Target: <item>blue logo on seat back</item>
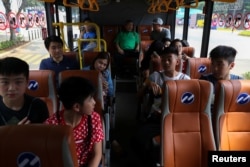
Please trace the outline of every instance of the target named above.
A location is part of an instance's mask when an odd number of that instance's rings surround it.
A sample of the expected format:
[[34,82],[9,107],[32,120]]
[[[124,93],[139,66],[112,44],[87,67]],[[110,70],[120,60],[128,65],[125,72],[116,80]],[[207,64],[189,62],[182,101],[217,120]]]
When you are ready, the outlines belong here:
[[187,92],[183,94],[181,98],[181,102],[185,104],[191,104],[194,100],[194,94],[189,92]]
[[31,90],[37,90],[39,85],[37,81],[33,80],[30,80],[29,82],[28,89]]
[[206,72],[207,68],[205,65],[201,65],[200,67],[199,65],[198,71],[199,73],[203,73]]
[[31,152],[24,152],[20,154],[19,155],[17,159],[17,166],[20,167],[41,167],[41,162],[39,157],[33,153]]
[[250,95],[249,95],[246,93],[241,93],[237,98],[237,103],[240,104],[245,104],[249,102],[250,100]]

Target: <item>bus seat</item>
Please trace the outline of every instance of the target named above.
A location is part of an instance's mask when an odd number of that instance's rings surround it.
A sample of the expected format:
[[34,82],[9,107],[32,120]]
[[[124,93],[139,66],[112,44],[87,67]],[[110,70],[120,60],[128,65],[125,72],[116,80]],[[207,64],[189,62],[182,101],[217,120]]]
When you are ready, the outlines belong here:
[[188,46],[190,47],[183,47],[183,53],[184,53],[190,57],[194,57],[195,55],[195,49],[196,48],[192,47]]
[[140,47],[140,49],[143,54],[148,50],[150,46],[153,41],[154,40],[141,40]]
[[208,166],[208,151],[213,151],[216,149],[213,134],[211,118],[211,103],[213,92],[213,86],[210,82],[202,80],[172,80],[166,82],[163,89],[162,110],[161,155],[161,165],[165,167],[204,167]]
[[169,25],[163,25],[161,26],[170,30],[171,26]]
[[75,59],[78,63],[79,61],[78,53],[73,51],[69,52],[64,52],[63,55],[72,59]]
[[92,63],[94,59],[98,54],[99,52],[85,51],[84,51],[82,55],[83,56],[82,61],[83,59],[83,67],[90,66]]
[[148,50],[150,46],[153,41],[151,40],[141,40],[140,44],[140,48],[139,63],[139,67],[141,67],[141,62],[143,59],[147,50]]
[[0,149],[1,147],[0,156],[0,166],[8,167],[21,166],[37,166],[50,167],[54,166],[67,167],[78,167],[78,163],[76,153],[75,142],[73,136],[72,127],[65,125],[55,125],[32,124],[28,125],[22,125],[16,126],[12,125],[8,126],[0,126]]
[[74,76],[82,77],[91,81],[92,83],[96,88],[96,93],[94,96],[95,102],[96,100],[95,111],[99,113],[103,124],[103,129],[105,138],[105,142],[103,142],[103,156],[104,154],[103,163],[107,164],[108,163],[109,163],[109,139],[109,129],[110,131],[109,119],[110,117],[108,113],[104,113],[104,107],[102,86],[101,75],[98,71],[94,70],[82,71],[84,70],[66,70],[59,73],[59,83],[60,83],[65,79],[69,77]]
[[211,60],[208,58],[189,58],[188,60],[187,58],[186,73],[186,74],[190,76],[191,79],[198,79],[202,76],[201,75],[210,73],[211,71]]
[[51,115],[57,111],[58,107],[58,100],[56,90],[55,75],[54,71],[48,70],[30,70],[29,75],[29,84],[26,90],[26,93],[29,95],[36,97],[38,97],[44,101],[47,105],[49,112],[50,116]]
[[250,80],[222,80],[218,82],[215,91],[215,99],[214,108],[212,116],[213,118],[214,130],[215,138],[218,150],[250,150],[250,144],[249,146],[250,138],[250,121],[249,123],[250,115]]
[[102,28],[103,34],[103,38],[107,43],[107,50],[112,54],[114,54],[115,50],[116,50],[114,42],[115,39],[117,34],[118,34],[119,30],[119,26],[117,25],[104,25]]
[[152,31],[152,25],[138,25],[137,29],[138,27],[138,32],[140,36],[141,40],[150,40],[150,35]]

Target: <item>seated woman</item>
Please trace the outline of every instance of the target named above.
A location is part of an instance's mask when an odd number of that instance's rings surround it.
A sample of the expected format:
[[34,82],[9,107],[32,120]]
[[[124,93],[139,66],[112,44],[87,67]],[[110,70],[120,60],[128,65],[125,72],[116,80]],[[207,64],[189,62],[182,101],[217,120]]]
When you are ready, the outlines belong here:
[[100,52],[94,59],[91,65],[83,68],[83,70],[95,70],[99,71],[102,75],[103,91],[103,95],[105,106],[111,104],[113,96],[114,96],[114,88],[112,79],[110,70],[109,69],[110,60],[110,56],[108,52]]
[[182,40],[178,39],[175,39],[171,42],[170,46],[172,47],[176,47],[178,50],[179,55],[178,56],[182,63],[179,64],[176,69],[178,71],[180,71],[184,73],[186,72],[186,65],[187,61],[186,60],[191,57],[189,57],[189,56],[184,53],[183,52],[183,45]]
[[[94,59],[91,65],[89,66],[84,67],[83,70],[95,70],[99,71],[102,75],[103,90],[103,94],[105,109],[109,106],[113,106],[112,105],[114,94],[114,88],[110,70],[109,71],[110,59],[110,54],[107,52],[99,52],[99,53]],[[112,129],[112,131],[110,131],[111,147],[113,152],[117,155],[121,155],[123,152],[122,148],[117,140],[115,129]]]

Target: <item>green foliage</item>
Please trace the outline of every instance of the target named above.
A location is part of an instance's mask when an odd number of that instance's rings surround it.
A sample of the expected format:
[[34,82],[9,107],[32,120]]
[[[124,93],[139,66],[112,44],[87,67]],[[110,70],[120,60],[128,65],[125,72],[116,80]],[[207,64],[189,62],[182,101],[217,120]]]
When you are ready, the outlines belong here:
[[244,79],[250,79],[250,71],[243,74]]
[[250,31],[248,30],[244,30],[240,32],[239,35],[244,36],[250,36]]
[[15,40],[4,41],[0,42],[0,50],[1,50],[13,47],[14,46],[18,45],[23,42],[24,42],[24,40],[23,36],[20,35],[19,34]]

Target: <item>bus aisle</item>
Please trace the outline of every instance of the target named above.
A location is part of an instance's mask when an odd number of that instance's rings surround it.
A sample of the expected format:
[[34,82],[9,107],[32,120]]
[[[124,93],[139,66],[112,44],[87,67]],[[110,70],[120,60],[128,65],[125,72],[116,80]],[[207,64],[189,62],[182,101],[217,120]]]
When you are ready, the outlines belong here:
[[115,134],[115,139],[117,139],[123,150],[121,155],[117,155],[113,153],[111,153],[111,167],[118,167],[139,166],[143,166],[143,165],[138,157],[132,148],[132,144],[133,140],[132,139],[136,129],[138,122],[136,122],[137,99],[136,94],[136,83],[135,79],[128,79],[130,80],[122,79],[118,79],[116,82],[117,87],[116,88],[116,111]]

